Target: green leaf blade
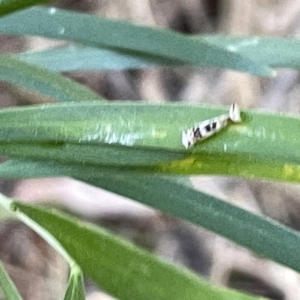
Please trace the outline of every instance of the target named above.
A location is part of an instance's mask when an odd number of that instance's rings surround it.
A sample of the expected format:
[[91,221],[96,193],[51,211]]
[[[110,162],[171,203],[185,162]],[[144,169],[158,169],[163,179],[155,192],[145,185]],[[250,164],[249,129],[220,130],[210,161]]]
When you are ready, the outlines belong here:
[[82,271],[80,269],[77,265],[73,265],[72,267],[71,265],[71,270],[70,277],[66,293],[65,292],[64,300],[85,300],[85,290]]
[[185,270],[181,270],[156,258],[156,257],[124,241],[93,225],[79,221],[62,214],[26,204],[15,202],[14,205],[18,211],[24,214],[42,226],[54,236],[75,260],[85,273],[105,290],[118,298],[126,300],[151,299],[164,300],[168,299],[177,300],[187,299],[194,300],[199,299],[199,295],[206,299],[217,300],[227,300],[231,299],[248,300],[255,300],[257,298],[240,293],[210,286],[207,282],[203,281],[192,273]]
[[20,10],[30,6],[42,3],[49,2],[51,1],[49,0],[2,0],[0,3],[0,16],[1,16],[17,11],[15,10]]
[[200,37],[209,42],[223,48],[230,49],[259,63],[263,63],[276,68],[291,68],[300,69],[300,56],[299,51],[300,43],[299,39],[272,37],[259,37],[257,36],[245,37],[223,36],[216,35]]
[[22,300],[22,298],[18,292],[14,284],[5,270],[3,265],[1,261],[0,262],[0,290],[2,290],[4,294],[6,300]]
[[196,224],[223,236],[259,254],[300,272],[300,264],[297,250],[300,245],[300,237],[299,233],[268,218],[261,217],[208,195],[195,190],[173,178],[157,175],[146,175],[117,172],[111,169],[107,173],[96,167],[90,167],[79,165],[65,165],[52,162],[9,161],[0,166],[0,176],[14,178],[69,176],[121,195],[137,201]]
[[[143,26],[138,26],[125,22],[110,20],[89,15],[71,12],[55,9],[34,8],[0,19],[0,32],[7,34],[19,34],[38,35],[50,38],[63,39],[88,45],[94,45],[117,50],[133,52],[139,54],[144,54],[156,57],[165,57],[168,61],[173,60],[192,65],[199,66],[208,66],[224,68],[230,68],[262,76],[274,76],[274,72],[265,65],[255,63],[247,58],[209,43],[192,38],[164,29],[155,29]],[[36,20],[42,20],[37,27]],[[92,33],[87,36],[86,32]]]
[[204,106],[172,105],[156,105],[125,103],[108,103],[93,102],[82,104],[78,103],[50,105],[0,110],[0,153],[7,156],[32,159],[53,160],[69,163],[93,164],[106,168],[114,168],[125,171],[134,171],[146,173],[153,173],[185,175],[192,174],[214,174],[265,178],[296,182],[300,181],[300,154],[298,150],[300,145],[296,128],[300,128],[300,120],[294,117],[247,112],[242,113],[243,122],[239,124],[232,124],[226,129],[189,150],[185,150],[181,142],[182,131],[192,126],[195,122],[217,116],[221,113],[225,113],[226,109],[209,108]]
[[21,61],[7,55],[0,55],[0,79],[41,93],[59,101],[87,101],[101,99],[97,94],[65,77],[30,64]]
[[[103,49],[73,45],[71,46],[59,47],[53,48],[38,52],[26,52],[15,55],[15,58],[31,63],[39,65],[52,71],[61,72],[66,71],[89,70],[115,70],[134,69],[164,66],[181,66],[180,62],[172,61],[168,61],[164,58],[155,58],[148,55],[139,55],[132,53],[121,52],[110,49]],[[237,37],[212,35],[210,36],[200,36],[194,37],[200,40],[203,40],[229,50],[234,51],[259,63],[263,63],[275,68],[289,68],[300,69],[300,53],[299,55],[300,40],[288,38],[260,37]]]
[[29,63],[35,64],[52,71],[56,72],[77,71],[81,70],[85,71],[106,70],[117,70],[136,69],[163,66],[175,66],[181,64],[171,60],[169,61],[165,58],[153,57],[145,55],[138,55],[114,50],[80,46],[73,45],[71,46],[58,47],[36,52],[25,52],[14,55],[13,57]]

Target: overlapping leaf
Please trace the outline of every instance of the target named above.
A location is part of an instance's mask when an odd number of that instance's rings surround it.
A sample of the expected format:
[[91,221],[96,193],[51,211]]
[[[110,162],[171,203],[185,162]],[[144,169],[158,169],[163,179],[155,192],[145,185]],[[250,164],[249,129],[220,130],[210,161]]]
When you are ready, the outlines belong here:
[[83,275],[81,271],[78,267],[72,267],[71,272],[67,290],[65,295],[64,300],[85,300],[85,291],[83,279]]
[[[213,287],[192,273],[175,267],[138,248],[127,242],[123,241],[104,230],[92,225],[48,209],[44,209],[16,202],[10,203],[8,199],[1,197],[0,204],[10,208],[22,219],[27,220],[27,224],[33,224],[33,229],[39,227],[51,234],[75,260],[85,273],[104,289],[116,297],[126,300],[150,299],[165,300],[199,299],[199,295],[206,299],[217,300],[254,300],[258,298],[225,289]],[[78,291],[72,295],[67,292],[68,299],[82,299],[83,293]],[[77,279],[82,280],[81,275]]]
[[[125,53],[113,50],[72,45],[70,46],[58,47],[37,52],[31,52],[21,53],[15,56],[17,58],[27,62],[35,64],[56,72],[86,70],[115,70],[134,69],[164,66],[179,66],[181,63],[172,60],[168,61],[161,58],[155,58],[145,55],[137,55],[133,53]],[[211,36],[199,36],[198,38],[235,52],[250,58],[254,61],[268,65],[277,68],[293,68],[298,69],[300,66],[300,53],[299,51],[300,43],[299,39],[283,38],[257,37],[245,37],[219,36],[213,35]]]
[[283,67],[284,68],[294,68],[299,69],[300,65],[300,56],[299,51],[300,43],[299,39],[293,38],[269,37],[260,37],[256,36],[244,37],[224,36],[216,35],[215,35],[201,37],[208,42],[248,57],[258,62],[277,68]]
[[92,70],[117,70],[134,69],[164,66],[175,66],[180,65],[180,63],[172,60],[167,60],[166,58],[154,57],[145,55],[139,55],[135,53],[127,53],[114,50],[80,46],[73,45],[63,46],[51,48],[43,51],[29,52],[24,52],[13,56],[16,58],[29,63],[35,64],[52,71],[59,72],[85,70],[83,71]]
[[[43,238],[59,253],[63,256],[70,266],[70,277],[65,295],[64,300],[81,300],[85,299],[85,294],[83,282],[83,275],[81,270],[71,256],[52,234],[34,220],[25,214],[16,213],[12,206],[12,200],[1,195],[0,196],[0,205],[1,209],[5,210],[7,214],[11,214],[14,219],[18,219],[27,225],[36,232]],[[0,261],[0,287],[2,287],[5,295],[8,300],[20,300],[21,298],[18,294],[17,290],[9,279],[8,275],[2,267]]]
[[27,63],[6,55],[0,55],[0,79],[6,81],[10,82],[35,91],[53,98],[58,101],[78,101],[76,102],[92,100],[101,99],[98,95],[87,88],[76,83],[67,78],[57,74]]
[[81,163],[132,171],[178,174],[223,174],[250,177],[254,176],[289,181],[299,181],[300,162],[298,133],[297,129],[300,125],[300,120],[293,117],[270,115],[248,112],[242,114],[243,123],[237,125],[233,124],[215,136],[203,142],[189,150],[185,150],[181,143],[181,133],[198,121],[220,114],[224,109],[209,108],[204,106],[160,105],[155,105],[124,103],[105,103],[93,102],[85,104],[73,103],[69,105],[64,104],[0,110],[0,154],[22,158],[49,159],[72,163]]
[[[228,68],[263,76],[273,76],[274,72],[265,65],[256,63],[241,55],[217,46],[204,40],[192,39],[187,36],[165,29],[156,29],[144,26],[139,26],[125,22],[106,19],[80,13],[69,12],[53,8],[38,8],[36,7],[4,17],[0,19],[0,30],[3,34],[28,35],[34,35],[46,37],[73,41],[87,45],[91,45],[115,49],[127,53],[134,53],[142,56],[146,55],[154,58],[159,57],[169,62],[170,60],[196,66]],[[38,22],[39,26],[35,26]]]
[[171,177],[167,177],[156,175],[127,174],[111,171],[106,173],[94,166],[86,166],[71,164],[61,164],[53,162],[21,161],[10,161],[0,166],[0,173],[1,177],[16,178],[70,176],[135,200],[181,218],[208,229],[232,240],[239,244],[248,248],[257,253],[300,272],[300,265],[296,249],[300,246],[300,237],[299,233],[269,219],[258,216],[208,195],[201,193]]

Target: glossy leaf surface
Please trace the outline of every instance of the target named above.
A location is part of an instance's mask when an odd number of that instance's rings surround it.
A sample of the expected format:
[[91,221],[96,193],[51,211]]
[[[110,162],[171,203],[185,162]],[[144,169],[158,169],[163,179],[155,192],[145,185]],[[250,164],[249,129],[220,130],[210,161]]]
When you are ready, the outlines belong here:
[[300,119],[293,117],[263,114],[249,111],[242,113],[243,122],[239,124],[230,124],[227,128],[189,150],[185,150],[181,142],[182,131],[192,126],[196,122],[217,116],[221,113],[226,113],[226,109],[211,108],[203,106],[171,105],[156,105],[125,103],[108,103],[92,102],[83,104],[75,103],[6,109],[0,110],[0,154],[21,158],[52,160],[70,163],[94,164],[102,167],[149,173],[182,174],[219,174],[249,177],[258,177],[296,182],[300,180],[300,158],[298,132],[297,128],[300,128]]

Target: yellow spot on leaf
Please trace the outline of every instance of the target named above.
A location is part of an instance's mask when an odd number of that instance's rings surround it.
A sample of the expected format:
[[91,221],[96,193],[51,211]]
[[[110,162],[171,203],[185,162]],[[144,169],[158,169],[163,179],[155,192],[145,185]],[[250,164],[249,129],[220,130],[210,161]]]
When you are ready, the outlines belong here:
[[179,172],[186,171],[191,171],[191,169],[195,169],[195,168],[199,169],[201,167],[201,163],[198,161],[197,161],[195,157],[188,157],[186,158],[181,160],[177,160],[166,163],[165,163],[162,165],[161,166],[162,171],[168,172],[169,171],[181,171]]
[[296,165],[285,164],[283,168],[283,174],[286,179],[300,179],[300,166]]

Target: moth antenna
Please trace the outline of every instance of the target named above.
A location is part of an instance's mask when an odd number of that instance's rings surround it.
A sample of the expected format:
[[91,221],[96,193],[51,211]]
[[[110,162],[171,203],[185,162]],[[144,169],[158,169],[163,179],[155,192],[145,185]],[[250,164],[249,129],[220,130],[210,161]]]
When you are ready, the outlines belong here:
[[229,111],[229,118],[232,122],[236,123],[240,123],[242,121],[241,119],[240,110],[237,104],[233,103],[230,108]]
[[187,131],[183,131],[182,134],[182,143],[186,149],[190,148],[194,143],[193,132],[192,128],[188,129]]

